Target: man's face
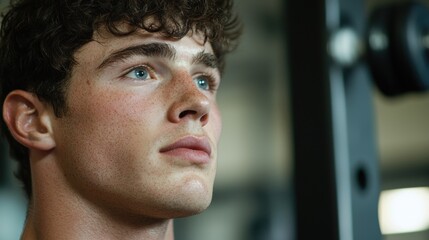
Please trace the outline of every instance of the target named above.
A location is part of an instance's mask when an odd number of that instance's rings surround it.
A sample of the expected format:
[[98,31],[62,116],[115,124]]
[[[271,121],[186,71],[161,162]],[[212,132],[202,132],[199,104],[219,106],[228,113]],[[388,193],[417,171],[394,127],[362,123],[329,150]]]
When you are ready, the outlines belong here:
[[54,127],[56,146],[54,151],[67,183],[76,196],[101,208],[160,218],[168,218],[194,214],[203,210],[210,204],[216,165],[217,145],[221,130],[221,119],[216,100],[216,89],[221,81],[211,46],[196,35],[189,35],[179,40],[167,39],[158,35],[140,32],[130,36],[119,38],[107,34],[95,35],[95,40],[83,46],[75,55],[77,63],[73,70],[66,95],[68,111],[64,117],[55,120]]

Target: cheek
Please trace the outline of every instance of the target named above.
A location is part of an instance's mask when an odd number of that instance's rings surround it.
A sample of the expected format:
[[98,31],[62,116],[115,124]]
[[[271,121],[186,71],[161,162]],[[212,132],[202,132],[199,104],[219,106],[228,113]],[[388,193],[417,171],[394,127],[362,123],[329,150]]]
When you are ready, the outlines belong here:
[[106,92],[90,95],[76,100],[74,105],[72,105],[73,114],[82,120],[85,120],[89,123],[93,123],[99,126],[105,124],[110,128],[120,128],[130,126],[130,124],[136,124],[143,125],[150,124],[150,120],[156,118],[155,111],[157,102],[150,96],[146,96],[143,94],[131,92],[117,91],[104,91]]
[[62,161],[62,167],[66,173],[72,175],[70,180],[77,189],[87,185],[99,189],[114,189],[118,186],[111,184],[115,183],[119,186],[123,186],[119,182],[129,183],[130,178],[134,181],[140,177],[141,173],[146,169],[148,164],[152,164],[148,158],[143,161],[142,156],[149,156],[152,150],[149,146],[153,145],[153,138],[157,136],[157,123],[162,117],[162,111],[158,111],[160,107],[155,101],[148,100],[140,95],[122,93],[111,91],[107,93],[89,94],[85,96],[77,96],[69,101],[69,113],[60,120],[56,130],[59,131],[57,153]]
[[[70,99],[70,111],[59,128],[60,130],[64,129],[62,136],[64,148],[69,148],[64,145],[72,142],[78,146],[74,147],[75,154],[78,154],[85,158],[89,157],[94,158],[98,155],[93,164],[115,164],[113,160],[133,148],[139,149],[139,151],[146,151],[141,146],[149,145],[151,136],[157,133],[155,131],[156,122],[161,118],[160,111],[155,111],[157,107],[155,102],[146,99],[136,94],[128,94],[111,91],[104,93],[99,93],[95,95],[88,94],[86,98],[82,96],[75,99]],[[107,159],[111,158],[112,162],[106,161],[96,161],[103,158]]]

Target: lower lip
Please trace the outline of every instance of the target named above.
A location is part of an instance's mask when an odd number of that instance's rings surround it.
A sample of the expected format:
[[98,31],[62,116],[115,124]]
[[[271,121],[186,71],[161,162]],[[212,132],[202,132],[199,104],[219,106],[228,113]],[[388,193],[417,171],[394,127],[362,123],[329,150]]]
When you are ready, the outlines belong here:
[[205,151],[197,150],[186,148],[177,148],[162,153],[173,157],[182,160],[188,161],[194,164],[205,164],[210,162],[210,156]]

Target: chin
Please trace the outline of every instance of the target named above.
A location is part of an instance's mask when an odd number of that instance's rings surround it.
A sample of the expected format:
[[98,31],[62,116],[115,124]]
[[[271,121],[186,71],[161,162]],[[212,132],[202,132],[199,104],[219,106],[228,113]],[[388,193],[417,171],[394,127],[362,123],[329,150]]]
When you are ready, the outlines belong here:
[[181,197],[183,201],[179,202],[178,206],[181,206],[184,211],[183,210],[183,215],[186,216],[194,215],[202,212],[208,208],[211,202],[212,198],[212,189],[202,188],[189,188],[182,192],[183,195]]
[[212,198],[212,185],[209,187],[203,182],[193,179],[194,180],[188,181],[181,187],[175,190],[179,190],[174,192],[174,193],[168,196],[170,205],[166,209],[170,208],[172,214],[175,215],[170,218],[184,217],[198,214],[202,212],[208,208],[211,202]]
[[209,201],[202,201],[200,200],[197,202],[192,203],[185,206],[180,206],[177,210],[176,208],[177,211],[172,214],[174,215],[170,218],[175,218],[186,217],[196,215],[201,213],[206,210],[209,206],[211,202],[211,200]]

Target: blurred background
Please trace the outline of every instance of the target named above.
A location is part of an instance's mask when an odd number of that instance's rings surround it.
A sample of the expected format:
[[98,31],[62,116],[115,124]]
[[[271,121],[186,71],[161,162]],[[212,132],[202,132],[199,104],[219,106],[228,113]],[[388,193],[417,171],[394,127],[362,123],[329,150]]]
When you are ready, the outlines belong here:
[[[285,25],[285,3],[281,0],[235,0],[235,6],[245,26],[240,46],[227,60],[227,66],[218,99],[222,112],[224,122],[218,162],[218,170],[213,201],[209,209],[198,216],[175,220],[176,240],[266,240],[295,239],[294,230],[294,214],[292,183],[292,167],[293,161],[291,117]],[[429,93],[409,94],[392,98],[386,97],[373,87],[374,120],[380,169],[381,191],[379,209],[380,226],[386,240],[429,240]],[[25,218],[26,204],[23,192],[13,176],[16,163],[8,158],[7,149],[3,141],[1,150],[0,173],[0,240],[18,239]],[[366,0],[365,4],[368,12],[378,5],[388,3],[389,0]],[[0,0],[1,8],[8,1]]]

